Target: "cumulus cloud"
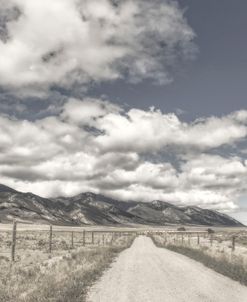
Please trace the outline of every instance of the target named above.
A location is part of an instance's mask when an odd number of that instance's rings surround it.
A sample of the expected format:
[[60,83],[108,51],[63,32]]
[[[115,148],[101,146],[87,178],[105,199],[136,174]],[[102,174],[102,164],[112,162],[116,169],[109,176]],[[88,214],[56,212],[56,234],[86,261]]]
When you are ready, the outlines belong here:
[[[30,191],[45,196],[72,195],[85,191],[91,191],[104,194],[124,200],[136,199],[145,201],[160,199],[182,205],[189,204],[227,211],[236,209],[236,201],[241,194],[246,194],[247,162],[241,155],[232,154],[223,156],[219,155],[222,147],[236,145],[246,139],[247,133],[247,116],[246,111],[235,112],[222,117],[210,117],[186,123],[173,113],[163,113],[159,110],[151,109],[146,111],[135,109],[126,110],[110,102],[97,99],[87,99],[83,101],[76,99],[70,99],[64,105],[59,113],[33,121],[21,120],[5,115],[0,116],[0,181],[22,191]],[[166,153],[172,153],[176,160],[176,166],[166,157]]]
[[240,119],[236,118],[237,113],[232,114],[221,118],[215,117],[211,117],[198,120],[190,124],[180,121],[178,117],[173,113],[169,114],[164,114],[158,110],[151,109],[148,111],[137,109],[131,109],[125,115],[115,114],[109,114],[98,120],[98,125],[101,130],[105,132],[105,135],[99,136],[96,140],[103,149],[107,151],[111,150],[116,152],[121,150],[143,152],[157,152],[168,146],[174,146],[189,149],[206,150],[219,147],[225,144],[231,144],[234,142],[245,138],[247,134],[246,119]]
[[103,117],[110,113],[118,113],[122,111],[120,107],[107,101],[102,102],[101,100],[91,98],[87,98],[82,102],[77,99],[71,99],[65,104],[63,108],[62,117],[66,120],[68,120],[77,124],[86,125],[86,124],[91,125],[95,124],[95,122],[98,118]]
[[[0,0],[0,87],[7,95],[2,94],[1,111],[5,113],[0,116],[0,172],[1,182],[23,191],[30,191],[45,196],[72,195],[85,191],[92,191],[125,200],[133,199],[147,201],[154,199],[161,199],[181,205],[189,204],[232,212],[236,207],[236,201],[241,194],[246,194],[245,184],[247,175],[246,146],[241,149],[240,144],[247,138],[247,111],[243,110],[220,117],[201,118],[189,123],[182,120],[181,109],[174,113],[164,113],[154,108],[144,110],[132,108],[127,110],[109,101],[92,98],[79,99],[62,97],[58,91],[61,87],[69,92],[76,87],[86,91],[91,84],[121,79],[134,83],[147,79],[159,84],[166,84],[172,81],[173,70],[177,63],[193,58],[196,53],[196,47],[193,41],[195,34],[187,22],[177,2],[168,0],[103,0],[99,1],[93,0]],[[41,98],[48,93],[47,103],[52,98],[56,105],[52,104],[34,116],[32,121],[23,119],[28,109],[26,104],[16,103],[16,99],[28,95],[35,95]],[[219,155],[225,146],[239,146],[238,154]],[[166,157],[171,153],[176,160],[176,165]],[[15,112],[14,117],[8,114]],[[10,103],[10,95],[14,96]]]
[[140,0],[103,0],[99,1],[93,0],[13,0],[5,1],[1,0],[0,21],[0,84],[6,89],[18,89],[23,93],[37,93],[39,86],[43,89],[39,93],[55,85],[65,87],[77,84],[84,85],[85,89],[92,82],[108,81],[120,78],[126,78],[133,83],[149,78],[159,83],[169,83],[172,79],[171,71],[176,63],[193,57],[197,49],[192,41],[195,35],[183,15],[183,11],[179,7],[176,2],[155,0],[156,1]]

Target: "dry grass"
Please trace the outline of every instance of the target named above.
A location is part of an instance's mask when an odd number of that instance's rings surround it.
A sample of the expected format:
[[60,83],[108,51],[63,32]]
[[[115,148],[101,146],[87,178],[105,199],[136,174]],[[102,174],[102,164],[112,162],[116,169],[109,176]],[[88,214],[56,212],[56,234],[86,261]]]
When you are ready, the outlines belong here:
[[54,249],[52,254],[47,253],[47,234],[34,232],[36,234],[26,233],[23,238],[19,235],[16,262],[12,263],[9,261],[9,245],[10,237],[8,233],[2,242],[2,250],[7,250],[8,252],[0,254],[0,302],[81,302],[85,301],[85,295],[88,288],[112,262],[119,252],[131,245],[134,237],[118,237],[111,243],[110,236],[104,235],[104,240],[105,246],[102,246],[102,236],[95,237],[95,245],[83,247],[80,243],[81,239],[80,233],[76,238],[77,246],[82,246],[71,250],[69,238],[60,232],[54,239]]
[[[214,270],[219,273],[231,278],[236,281],[238,281],[243,284],[247,286],[247,267],[244,256],[237,253],[231,252],[230,254],[229,249],[232,246],[228,246],[228,250],[225,250],[224,245],[222,249],[219,249],[219,241],[214,242],[215,246],[205,245],[205,241],[201,240],[202,245],[193,244],[193,242],[191,239],[190,244],[184,241],[183,244],[179,241],[171,240],[165,240],[159,236],[154,235],[152,238],[155,244],[160,247],[164,247],[170,250],[184,255],[197,261],[202,263],[206,266]],[[223,239],[220,243],[224,244]],[[216,240],[216,238],[213,239]]]

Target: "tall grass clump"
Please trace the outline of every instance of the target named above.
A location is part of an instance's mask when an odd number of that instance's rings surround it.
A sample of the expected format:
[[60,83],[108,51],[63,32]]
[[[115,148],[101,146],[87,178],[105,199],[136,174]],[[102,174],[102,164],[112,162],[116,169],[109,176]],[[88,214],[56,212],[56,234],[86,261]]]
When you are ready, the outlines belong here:
[[43,262],[36,265],[26,266],[17,262],[12,264],[6,259],[0,263],[0,302],[66,302],[70,301],[77,302],[81,302],[85,301],[86,292],[88,288],[102,273],[110,264],[116,256],[123,248],[119,247],[99,247],[95,248],[79,249],[58,257],[52,257]]

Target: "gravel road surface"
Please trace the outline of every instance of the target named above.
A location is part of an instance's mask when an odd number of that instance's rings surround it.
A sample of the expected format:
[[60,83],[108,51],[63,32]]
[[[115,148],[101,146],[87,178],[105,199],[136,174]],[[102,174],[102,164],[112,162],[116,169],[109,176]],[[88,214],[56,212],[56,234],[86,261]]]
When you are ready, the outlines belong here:
[[197,262],[184,256],[165,249],[156,247],[150,238],[142,236],[136,238],[132,246],[128,249],[122,252],[112,266],[89,291],[87,301],[90,302],[247,302],[247,288],[232,280],[219,274]]

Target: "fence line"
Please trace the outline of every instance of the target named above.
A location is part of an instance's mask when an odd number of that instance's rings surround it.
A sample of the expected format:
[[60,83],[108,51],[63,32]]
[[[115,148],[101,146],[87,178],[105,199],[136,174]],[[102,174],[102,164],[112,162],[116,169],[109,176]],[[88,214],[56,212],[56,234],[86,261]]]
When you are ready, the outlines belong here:
[[[77,229],[72,231],[68,229],[69,230],[56,230],[52,224],[48,226],[47,230],[32,229],[22,230],[18,230],[18,224],[16,220],[13,220],[12,230],[4,230],[3,233],[11,234],[10,254],[10,258],[13,263],[16,259],[16,250],[18,250],[18,240],[23,239],[23,241],[38,240],[42,242],[43,246],[48,245],[47,252],[51,254],[55,248],[56,241],[59,237],[56,238],[56,234],[65,234],[65,239],[67,233],[69,240],[70,249],[74,249],[76,244],[80,244],[80,246],[93,246],[100,243],[104,246],[108,245],[112,246],[120,237],[129,236],[135,237],[137,232],[129,231],[124,232],[116,230],[108,230],[104,231],[98,230],[97,231],[91,230],[85,230],[82,226],[82,230]],[[40,237],[36,235],[32,236],[33,233],[40,234],[38,233],[47,234],[47,239],[39,239]],[[31,233],[31,238],[18,238],[18,234],[26,234]],[[82,241],[76,241],[76,234],[82,234]],[[97,236],[100,240],[96,241],[95,239]],[[107,240],[107,234],[110,238],[110,240]],[[63,237],[59,239],[64,239]]]
[[11,252],[11,261],[15,261],[15,257],[16,241],[16,237],[17,227],[17,223],[15,220],[13,223],[12,237]]
[[[174,244],[190,245],[194,244],[199,246],[204,244],[207,240],[212,248],[214,244],[214,236],[206,231],[184,231],[166,230],[162,231],[158,230],[150,230],[146,231],[133,229],[125,231],[119,230],[87,230],[82,227],[81,229],[77,228],[72,231],[68,229],[66,230],[56,230],[53,225],[49,225],[47,230],[30,229],[28,230],[18,230],[18,222],[13,221],[12,231],[11,250],[10,255],[11,261],[15,261],[16,255],[16,249],[18,249],[18,233],[22,234],[26,232],[37,233],[47,233],[48,239],[40,239],[42,244],[37,246],[48,246],[47,250],[49,254],[62,243],[66,246],[65,249],[73,249],[80,244],[80,246],[89,246],[100,245],[104,246],[117,244],[118,239],[126,237],[127,241],[129,236],[135,237],[139,235],[160,235],[164,240],[165,244],[173,243]],[[68,234],[69,245],[66,242],[66,236],[59,239],[65,239],[60,242],[55,240],[60,237],[56,237],[56,234],[61,234],[59,233]],[[231,237],[231,247],[232,251],[235,251],[236,245],[236,236]],[[26,240],[36,240],[36,237],[33,238]],[[79,239],[77,237],[80,233]],[[39,239],[37,235],[37,240]]]
[[[167,231],[169,232],[159,233],[161,232],[154,233],[152,232],[148,234],[151,235],[157,235],[161,236],[164,235],[163,239],[165,244],[168,244],[172,242],[173,244],[177,244],[181,243],[183,246],[186,242],[190,247],[192,239],[194,239],[195,246],[200,246],[208,242],[212,248],[216,243],[217,239],[218,239],[216,235],[214,238],[214,235],[207,232],[183,232],[185,231],[177,232],[173,232]],[[231,243],[231,246],[227,246],[230,247],[232,252],[234,252],[236,248],[236,242],[237,236],[233,234],[229,240]],[[185,239],[186,237],[187,235],[187,240]]]

